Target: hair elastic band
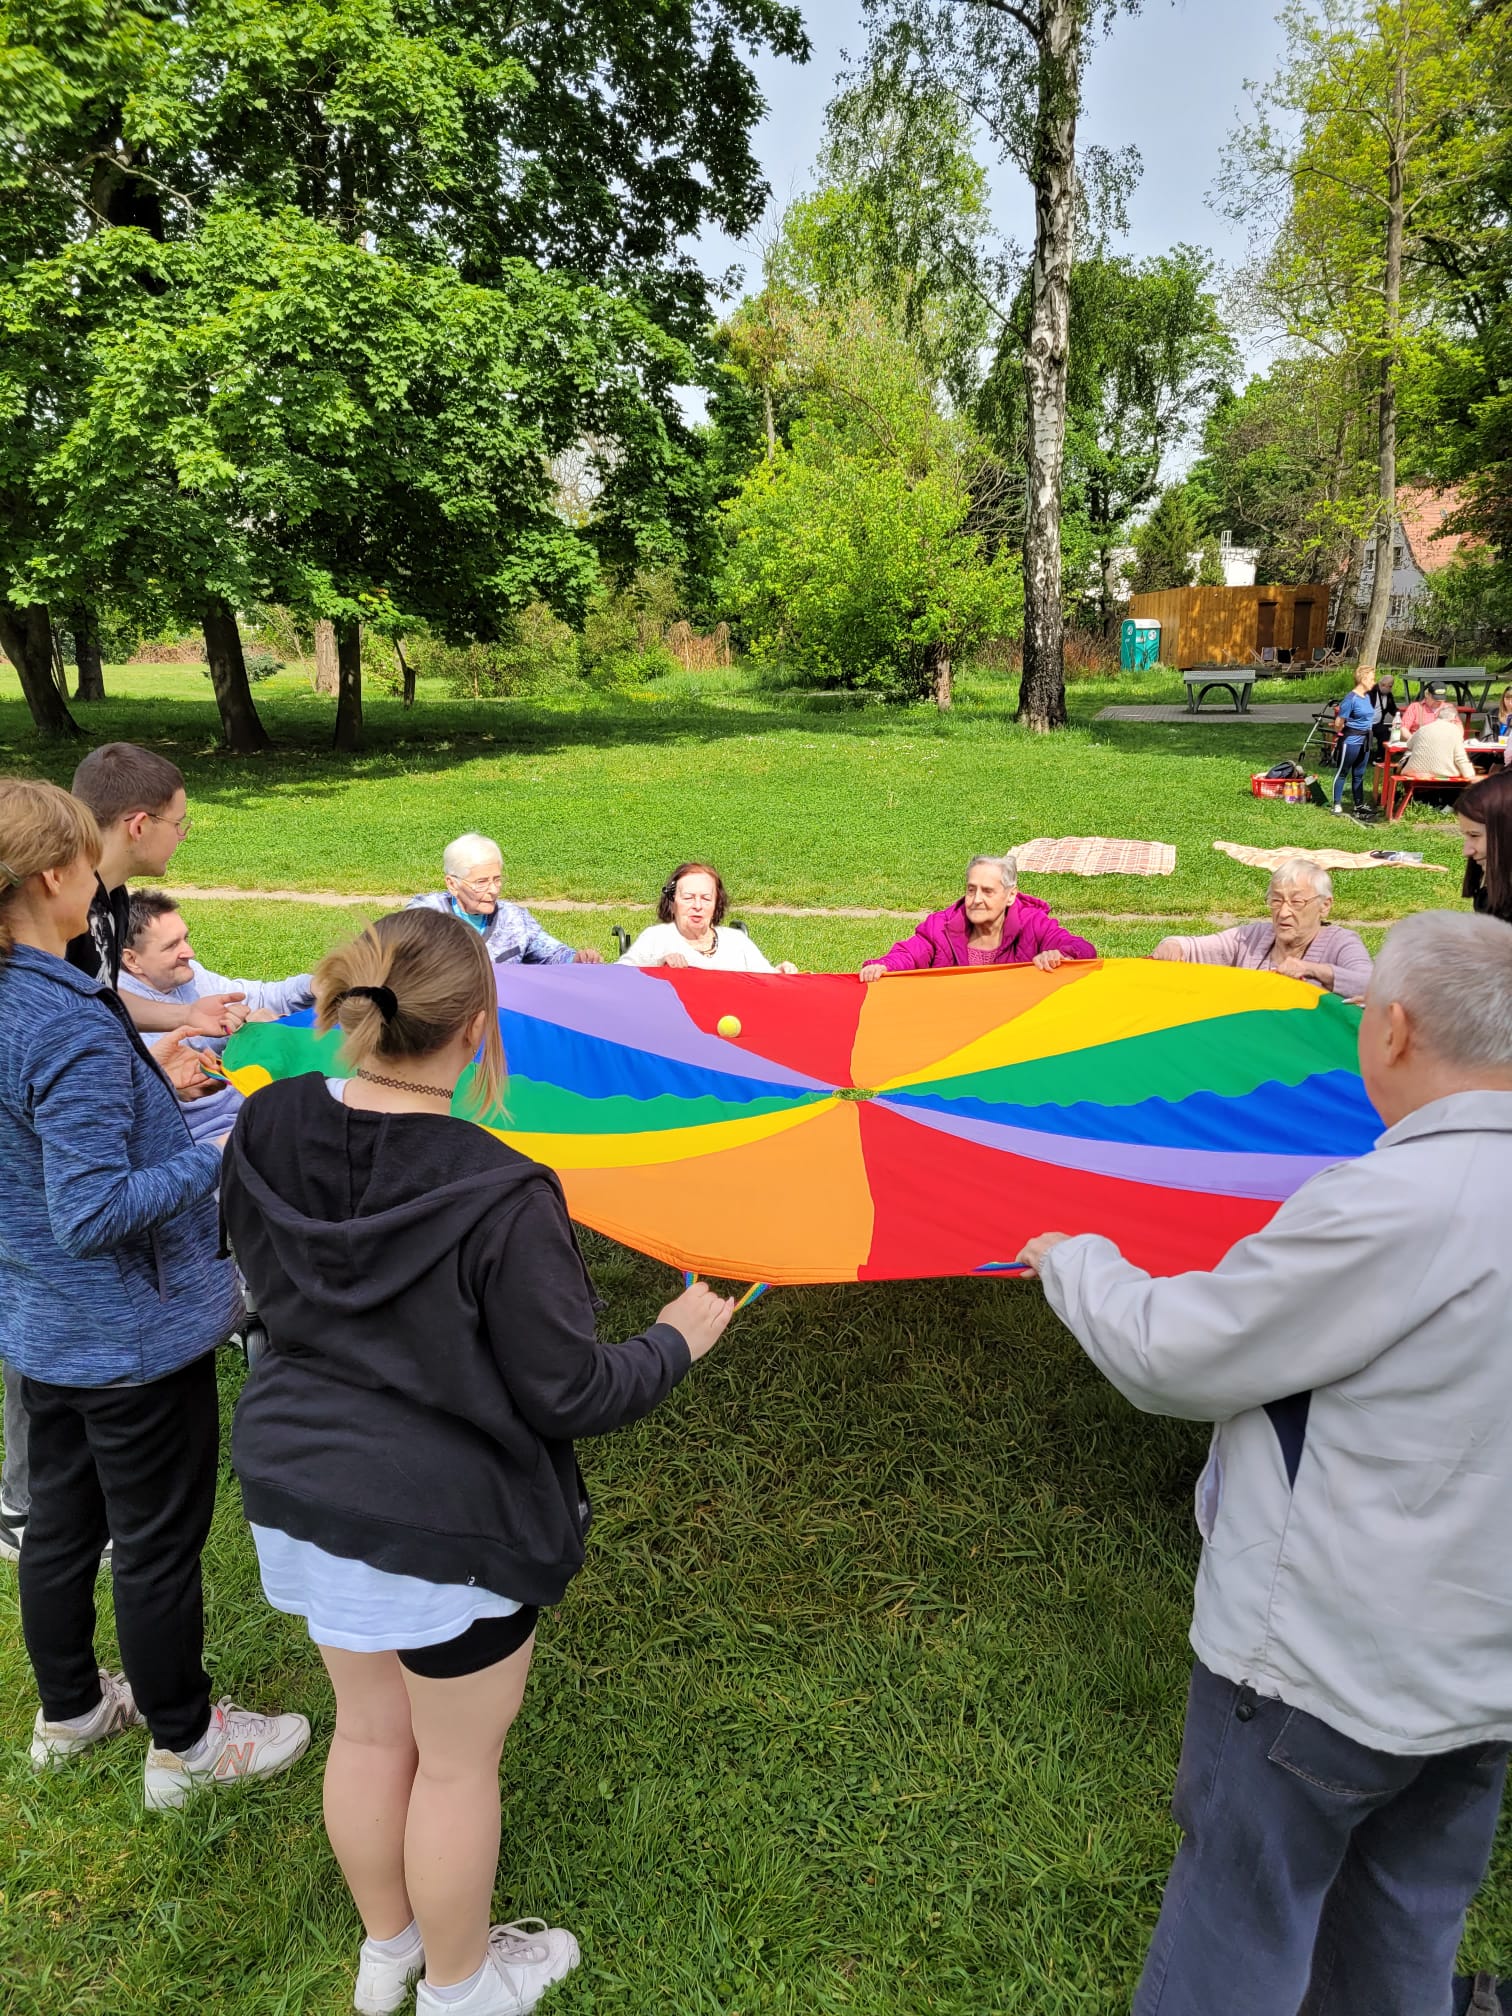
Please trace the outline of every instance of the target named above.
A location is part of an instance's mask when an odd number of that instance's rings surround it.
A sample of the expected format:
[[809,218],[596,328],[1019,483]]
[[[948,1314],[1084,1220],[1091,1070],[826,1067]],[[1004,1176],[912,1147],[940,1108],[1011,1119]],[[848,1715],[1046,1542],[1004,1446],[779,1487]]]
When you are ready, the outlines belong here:
[[358,985],[343,991],[336,996],[332,1006],[336,1007],[347,998],[361,998],[370,999],[378,1009],[385,1022],[393,1022],[398,1012],[398,1003],[394,992],[385,985],[370,986]]

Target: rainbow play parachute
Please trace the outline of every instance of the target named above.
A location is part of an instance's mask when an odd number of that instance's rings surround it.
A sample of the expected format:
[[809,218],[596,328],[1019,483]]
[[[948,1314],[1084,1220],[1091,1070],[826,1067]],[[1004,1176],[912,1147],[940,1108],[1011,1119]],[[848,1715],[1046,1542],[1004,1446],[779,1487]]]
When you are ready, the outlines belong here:
[[[790,1283],[961,1275],[993,1270],[1039,1230],[1103,1232],[1155,1274],[1210,1266],[1321,1166],[1365,1151],[1381,1129],[1356,1071],[1357,1009],[1275,974],[1131,960],[896,975],[868,986],[849,976],[782,977],[607,966],[499,967],[500,1024],[510,1076],[505,1109],[484,1118],[509,1144],[558,1171],[574,1218],[636,1249],[720,1279]],[[226,1048],[225,1068],[245,1090],[310,1069],[337,1072],[337,1037],[317,1038],[309,1015],[245,1027]]]

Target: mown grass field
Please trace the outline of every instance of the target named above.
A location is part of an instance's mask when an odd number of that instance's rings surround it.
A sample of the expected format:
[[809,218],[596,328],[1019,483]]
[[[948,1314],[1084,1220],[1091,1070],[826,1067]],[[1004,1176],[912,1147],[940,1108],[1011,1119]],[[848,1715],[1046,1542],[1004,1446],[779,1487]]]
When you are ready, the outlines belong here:
[[[1166,1811],[1185,1685],[1198,1428],[1136,1415],[1092,1370],[1028,1284],[949,1282],[773,1292],[649,1422],[581,1451],[598,1512],[587,1569],[543,1631],[527,1705],[506,1752],[499,1915],[548,1914],[580,1935],[585,1965],[544,2007],[580,2016],[1110,2016],[1127,2007],[1176,1835]],[[173,883],[381,893],[433,886],[443,842],[473,824],[501,838],[513,891],[604,906],[547,920],[566,936],[600,945],[684,853],[712,853],[744,901],[918,909],[950,898],[967,854],[1042,833],[1104,833],[1175,841],[1174,877],[1032,883],[1110,952],[1146,950],[1163,917],[1257,913],[1264,879],[1212,853],[1211,839],[1372,845],[1321,813],[1255,804],[1246,775],[1300,743],[1297,727],[1109,724],[1090,719],[1108,701],[1179,697],[1169,679],[1073,688],[1077,727],[1045,743],[1012,728],[1006,688],[968,680],[955,718],[838,706],[723,679],[657,697],[472,707],[427,694],[413,715],[372,702],[370,753],[348,766],[326,752],[331,712],[286,674],[257,695],[281,746],[258,763],[216,756],[207,683],[192,669],[110,674],[123,699],[86,713],[92,738],[126,735],[168,749],[188,772],[195,831],[171,869]],[[0,2007],[19,2016],[334,2016],[348,2005],[358,1928],[320,1829],[319,1761],[331,1721],[323,1674],[300,1626],[267,1611],[229,1476],[207,1556],[209,1663],[217,1692],[312,1715],[315,1752],[286,1779],[150,1820],[140,1810],[141,1739],[120,1739],[68,1773],[34,1781],[24,1753],[34,1702],[9,1570],[0,1571]],[[197,949],[223,971],[273,975],[307,966],[363,913],[302,902],[192,904]],[[898,932],[891,920],[758,916],[752,929],[771,956],[847,968]],[[668,1270],[591,1238],[607,1334],[638,1330],[673,1290]],[[1378,920],[1457,897],[1458,876],[1379,872],[1342,880],[1339,914]],[[1512,1961],[1512,1868],[1505,1836],[1466,1943],[1471,1965]],[[68,777],[75,754],[34,749],[9,684],[0,689],[0,768]],[[1459,859],[1452,821],[1424,812],[1393,832],[1448,867]],[[242,1373],[226,1353],[221,1385],[228,1414]],[[100,1654],[114,1659],[105,1579]]]

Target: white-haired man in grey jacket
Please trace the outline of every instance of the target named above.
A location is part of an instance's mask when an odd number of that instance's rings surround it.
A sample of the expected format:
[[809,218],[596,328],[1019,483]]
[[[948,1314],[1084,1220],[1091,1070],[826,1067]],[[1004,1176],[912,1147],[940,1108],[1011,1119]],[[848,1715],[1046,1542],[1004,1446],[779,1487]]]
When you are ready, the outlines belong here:
[[[1101,1237],[1041,1234],[1019,1255],[1098,1368],[1141,1410],[1217,1423],[1196,1499],[1203,1546],[1190,1639],[1196,1654],[1173,1811],[1184,1832],[1133,2008],[1146,2016],[1458,2016],[1475,1985],[1452,1974],[1467,1909],[1488,1864],[1512,1735],[1512,1245],[1512,928],[1492,918],[1432,911],[1395,926],[1377,958],[1358,1037],[1362,1078],[1386,1129],[1370,1154],[1323,1170],[1209,1272],[1153,1280]],[[1474,2008],[1498,2006],[1481,1983]]]

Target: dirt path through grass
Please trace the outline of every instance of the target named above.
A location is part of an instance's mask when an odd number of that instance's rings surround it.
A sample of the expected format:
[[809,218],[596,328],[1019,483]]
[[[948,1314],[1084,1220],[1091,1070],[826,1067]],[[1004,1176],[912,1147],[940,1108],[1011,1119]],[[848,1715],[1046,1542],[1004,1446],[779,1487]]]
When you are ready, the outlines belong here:
[[[410,900],[410,895],[381,892],[359,893],[282,889],[253,889],[225,886],[174,885],[163,892],[181,902],[233,902],[258,900],[333,908],[399,908]],[[1206,922],[1223,929],[1244,919],[1233,912],[1122,912],[1058,908],[1061,918],[1093,923],[1149,925]],[[754,902],[736,906],[745,914],[799,918],[918,920],[928,907],[924,903],[909,909],[777,905]],[[528,909],[551,913],[652,912],[653,904],[631,900],[603,902],[558,898],[510,897]],[[1355,929],[1378,928],[1383,920],[1342,918],[1332,920]]]

